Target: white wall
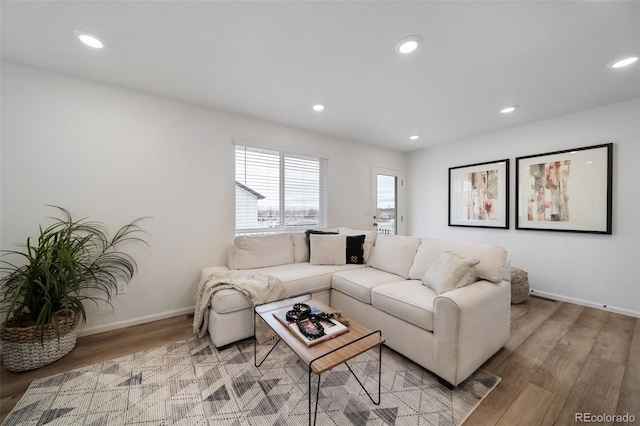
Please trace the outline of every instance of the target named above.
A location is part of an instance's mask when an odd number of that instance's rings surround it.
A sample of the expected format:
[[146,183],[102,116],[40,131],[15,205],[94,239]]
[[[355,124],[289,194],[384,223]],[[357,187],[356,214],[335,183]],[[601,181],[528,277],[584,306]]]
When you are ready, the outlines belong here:
[[201,267],[226,263],[226,249],[234,237],[234,140],[306,154],[317,154],[329,158],[329,226],[368,227],[369,219],[362,213],[369,209],[370,170],[372,165],[404,170],[405,158],[402,154],[136,92],[10,63],[2,63],[1,225],[3,249],[16,248],[11,244],[24,242],[27,236],[37,234],[37,226],[55,212],[45,204],[64,206],[75,215],[105,222],[114,229],[139,216],[153,216],[143,224],[149,235],[150,248],[132,248],[141,269],[130,284],[127,294],[113,297],[114,311],[104,305],[98,310],[90,305],[89,319],[83,334],[134,324],[190,311],[193,306],[196,285]]
[[[409,234],[460,240],[468,240],[501,245],[508,250],[513,266],[528,271],[531,288],[561,300],[567,300],[590,306],[608,305],[607,309],[640,317],[640,224],[639,220],[640,156],[640,98],[628,101],[461,141],[457,143],[433,147],[407,156],[407,225]],[[607,143],[614,142],[613,175],[613,235],[603,235],[515,230],[515,157]],[[511,158],[510,191],[510,230],[447,227],[448,168],[503,159]]]

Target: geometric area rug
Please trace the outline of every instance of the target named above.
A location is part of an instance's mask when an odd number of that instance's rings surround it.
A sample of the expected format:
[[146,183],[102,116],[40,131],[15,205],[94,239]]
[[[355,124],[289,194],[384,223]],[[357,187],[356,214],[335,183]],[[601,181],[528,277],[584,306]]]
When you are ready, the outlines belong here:
[[[192,338],[33,381],[22,398],[5,420],[4,425],[228,425],[302,425],[308,423],[308,382],[307,370],[284,344],[280,343],[259,368],[254,367],[253,339],[246,339],[222,350],[216,349],[208,337]],[[453,391],[442,386],[430,372],[385,346],[382,352],[381,405],[374,405],[343,364],[321,375],[317,425],[460,425],[500,381],[499,377],[480,369]],[[378,385],[377,349],[352,359],[350,365],[376,400]],[[317,376],[312,375],[312,387],[314,394]]]

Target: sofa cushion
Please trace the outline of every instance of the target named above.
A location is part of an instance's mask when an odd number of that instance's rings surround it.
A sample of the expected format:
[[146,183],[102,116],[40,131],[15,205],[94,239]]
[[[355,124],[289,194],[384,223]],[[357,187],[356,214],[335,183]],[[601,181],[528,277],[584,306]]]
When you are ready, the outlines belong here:
[[368,263],[371,251],[374,245],[378,235],[376,231],[358,230],[345,227],[339,227],[338,232],[345,235],[350,236],[365,235],[364,250],[364,262]]
[[475,282],[476,278],[475,270],[474,266],[478,264],[480,260],[458,256],[450,251],[446,251],[432,264],[425,274],[422,280],[425,285],[434,290],[437,295],[439,295],[457,288],[463,287],[468,284]]
[[408,280],[406,281],[378,286],[371,290],[371,304],[376,308],[389,314],[411,323],[428,331],[433,331],[433,311],[434,301],[437,296],[433,290],[423,285],[422,281],[416,280]]
[[313,265],[346,265],[346,235],[326,235],[310,234],[310,263]]
[[332,288],[348,295],[367,304],[371,304],[371,289],[377,286],[401,281],[403,279],[397,275],[368,267],[356,269],[348,270],[335,273],[332,280]]
[[306,240],[306,235],[301,232],[296,233],[292,233],[291,236],[293,245],[294,253],[294,263],[309,262],[309,247]]
[[[263,274],[275,276],[281,280],[289,296],[293,297],[301,294],[317,292],[330,289],[333,275],[337,272],[352,269],[364,269],[364,265],[344,265],[340,266],[318,265],[313,265],[306,262],[300,263],[261,268],[255,271]],[[244,295],[235,290],[227,289],[216,292],[212,297],[211,304],[212,310],[220,314],[233,312],[244,309],[249,309],[251,305]],[[216,269],[211,272],[218,272]]]
[[240,270],[271,266],[294,263],[294,253],[292,239],[289,233],[284,234],[266,235],[253,235],[249,236],[243,235],[237,236],[234,241],[234,264],[235,268]]
[[353,264],[364,264],[364,244],[366,239],[365,235],[360,235],[356,236],[346,236],[346,263]]
[[332,280],[332,276],[336,273],[347,270],[354,269],[363,269],[364,265],[312,265],[308,263],[298,263],[300,264],[283,265],[260,269],[261,273],[275,276],[283,282],[285,288],[290,296],[294,296],[306,293],[313,293],[319,291],[331,289]]
[[412,266],[409,272],[409,279],[422,279],[429,268],[444,252],[450,251],[460,256],[478,259],[480,261],[475,267],[475,271],[478,278],[487,280],[496,283],[501,283],[507,255],[505,250],[499,246],[469,242],[446,240],[427,238],[423,238],[420,246],[417,252]]
[[406,279],[409,275],[409,271],[413,263],[414,257],[421,242],[420,238],[404,236],[388,235],[382,234],[377,236],[376,242],[369,259],[369,265],[374,268],[394,274],[398,275]]

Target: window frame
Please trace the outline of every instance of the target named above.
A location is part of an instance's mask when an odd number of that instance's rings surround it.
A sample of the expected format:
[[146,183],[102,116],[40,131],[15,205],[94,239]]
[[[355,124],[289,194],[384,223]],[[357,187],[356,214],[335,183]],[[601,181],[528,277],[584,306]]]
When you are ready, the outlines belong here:
[[[278,156],[278,169],[279,174],[278,191],[278,224],[272,228],[238,228],[238,199],[234,194],[234,218],[236,235],[289,233],[304,231],[311,228],[316,229],[327,229],[328,215],[328,197],[327,193],[328,181],[328,159],[319,156],[303,154],[268,148],[264,148],[236,142],[234,153],[234,163],[235,185],[239,184],[246,187],[246,177],[244,183],[238,179],[238,151],[248,151],[259,152]],[[287,159],[312,161],[318,163],[318,225],[306,225],[286,226],[287,190]],[[300,181],[290,179],[289,184]]]

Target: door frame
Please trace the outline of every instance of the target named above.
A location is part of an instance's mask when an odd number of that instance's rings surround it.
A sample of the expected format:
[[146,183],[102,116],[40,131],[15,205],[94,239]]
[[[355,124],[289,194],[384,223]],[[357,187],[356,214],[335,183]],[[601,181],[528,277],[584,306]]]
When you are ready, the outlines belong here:
[[372,165],[371,166],[371,173],[370,184],[371,182],[370,199],[369,230],[376,230],[373,224],[376,220],[372,217],[377,214],[377,176],[380,175],[392,176],[396,177],[396,235],[404,235],[404,179],[402,170],[393,169]]

